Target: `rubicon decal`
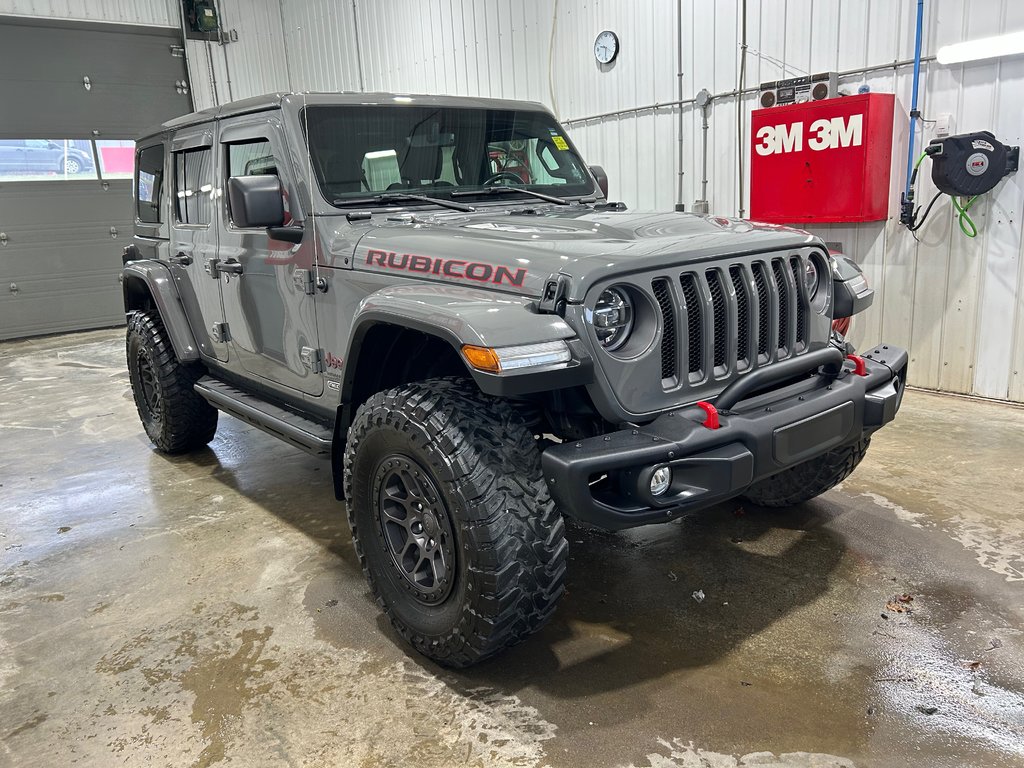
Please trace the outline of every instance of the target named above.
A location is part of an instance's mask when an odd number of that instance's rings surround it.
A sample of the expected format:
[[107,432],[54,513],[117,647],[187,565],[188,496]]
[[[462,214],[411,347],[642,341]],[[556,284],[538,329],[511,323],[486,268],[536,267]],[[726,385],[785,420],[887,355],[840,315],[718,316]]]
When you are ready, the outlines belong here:
[[521,288],[528,271],[524,268],[511,268],[501,265],[492,265],[487,263],[410,254],[402,254],[376,249],[368,249],[366,259],[366,265],[407,272],[444,276],[450,278],[502,285],[506,284]]

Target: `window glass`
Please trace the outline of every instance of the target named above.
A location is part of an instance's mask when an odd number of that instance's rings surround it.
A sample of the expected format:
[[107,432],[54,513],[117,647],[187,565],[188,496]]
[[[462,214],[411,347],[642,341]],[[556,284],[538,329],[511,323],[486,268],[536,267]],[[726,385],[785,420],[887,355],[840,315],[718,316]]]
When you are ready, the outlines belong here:
[[264,175],[278,175],[277,162],[273,154],[271,143],[266,138],[254,141],[232,144],[228,145],[228,158],[229,176]]
[[138,159],[138,175],[135,189],[136,193],[136,208],[138,219],[146,223],[159,223],[162,219],[161,201],[163,197],[164,175],[164,144],[159,144],[140,149]]
[[175,181],[175,207],[177,220],[181,223],[195,225],[209,225],[212,219],[211,213],[212,205],[211,199],[212,185],[212,152],[208,147],[174,153]]
[[97,179],[91,139],[31,139],[0,139],[0,181],[77,180]]
[[585,166],[560,126],[546,113],[537,111],[408,105],[382,106],[317,106],[306,108],[303,121],[308,127],[308,142],[314,174],[326,199],[342,207],[350,199],[362,205],[367,195],[400,189],[437,196],[485,194],[491,185],[519,186],[564,196],[593,194],[594,188]]
[[96,140],[97,152],[99,159],[101,174],[104,179],[125,179],[132,178],[134,171],[134,161],[135,157],[134,142],[130,140]]
[[[277,161],[273,153],[271,142],[267,139],[257,139],[251,141],[234,143],[226,145],[228,176],[280,175]],[[284,223],[288,225],[292,222],[288,197],[285,193],[282,201],[285,213]]]

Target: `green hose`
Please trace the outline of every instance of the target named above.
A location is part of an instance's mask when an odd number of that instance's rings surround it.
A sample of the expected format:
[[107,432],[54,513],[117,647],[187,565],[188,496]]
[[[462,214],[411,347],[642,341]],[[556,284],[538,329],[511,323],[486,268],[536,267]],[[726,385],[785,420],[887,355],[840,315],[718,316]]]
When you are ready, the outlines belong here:
[[954,207],[958,212],[958,221],[960,229],[964,235],[971,238],[975,238],[978,233],[977,227],[967,212],[978,198],[977,195],[966,200],[965,203],[961,198],[960,202],[956,197],[951,197],[952,203]]

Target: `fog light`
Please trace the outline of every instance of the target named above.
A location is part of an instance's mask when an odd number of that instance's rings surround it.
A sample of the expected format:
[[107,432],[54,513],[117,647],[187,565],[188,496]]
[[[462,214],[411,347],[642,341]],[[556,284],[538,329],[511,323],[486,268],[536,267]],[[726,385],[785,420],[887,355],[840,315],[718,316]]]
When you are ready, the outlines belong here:
[[650,490],[653,496],[658,496],[663,495],[669,488],[672,478],[672,470],[667,465],[656,469],[652,474],[650,484]]

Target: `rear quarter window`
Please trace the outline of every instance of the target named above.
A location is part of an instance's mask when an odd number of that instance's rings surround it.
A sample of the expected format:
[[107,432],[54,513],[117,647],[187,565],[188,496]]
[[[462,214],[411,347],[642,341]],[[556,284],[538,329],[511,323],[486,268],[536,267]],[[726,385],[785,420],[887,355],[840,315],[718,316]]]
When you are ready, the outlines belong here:
[[165,151],[162,143],[152,146],[141,148],[138,153],[136,165],[137,170],[135,182],[136,204],[136,212],[138,220],[144,223],[162,223],[162,202],[165,184],[164,173],[164,163]]

